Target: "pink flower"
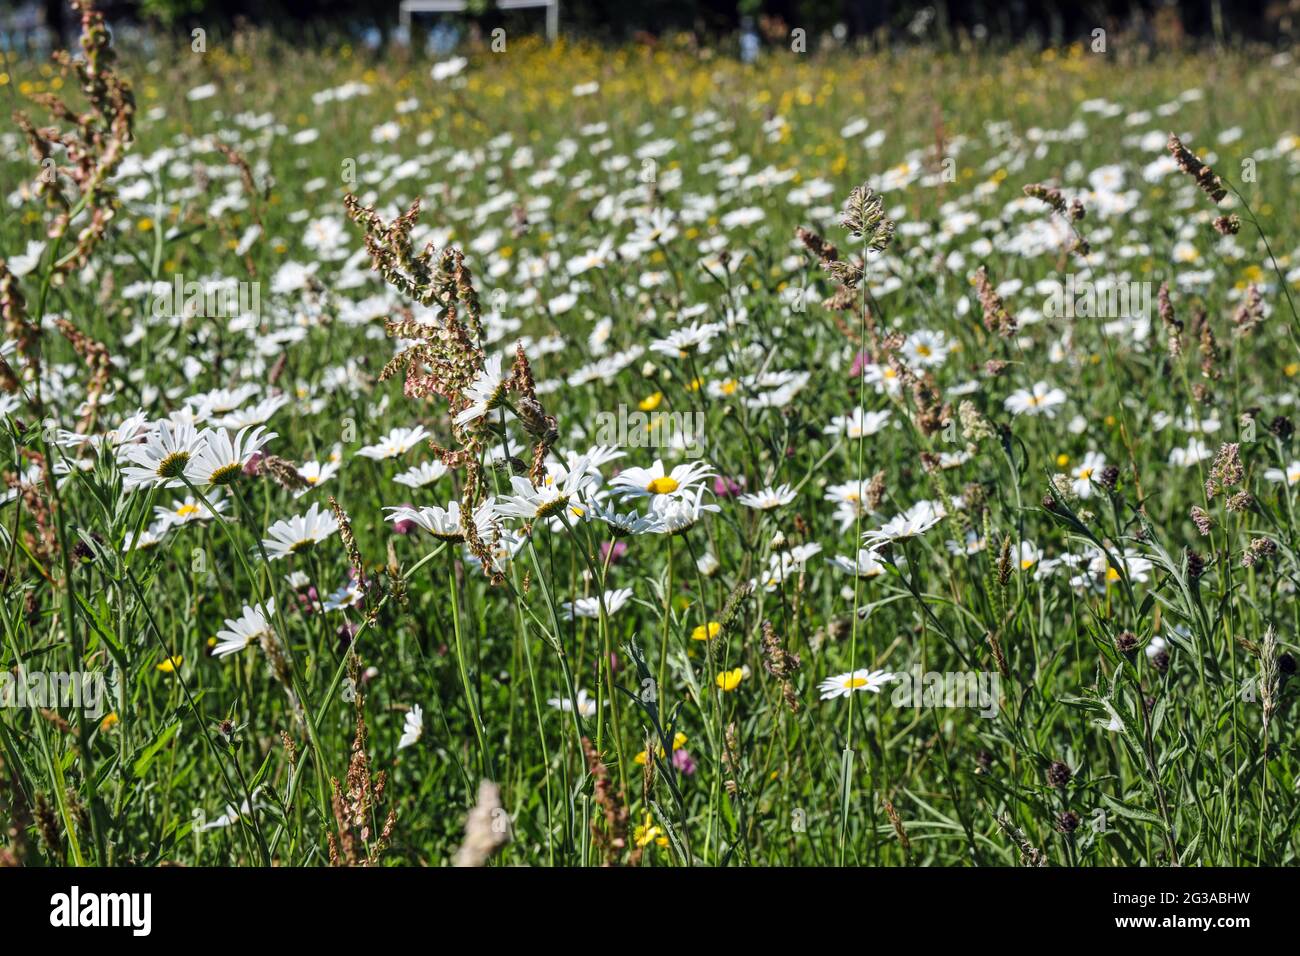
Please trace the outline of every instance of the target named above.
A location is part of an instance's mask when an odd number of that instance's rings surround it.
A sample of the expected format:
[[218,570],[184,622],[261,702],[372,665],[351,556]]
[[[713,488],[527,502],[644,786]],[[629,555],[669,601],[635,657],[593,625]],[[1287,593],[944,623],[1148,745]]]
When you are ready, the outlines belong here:
[[[626,553],[628,545],[623,541],[616,541],[614,542],[603,542],[601,546],[601,552],[602,562],[613,564]],[[612,556],[611,553],[611,545],[612,547]]]
[[851,368],[850,377],[856,377],[861,375],[866,365],[873,364],[872,359],[868,352],[864,350],[858,353]]
[[743,475],[734,479],[720,476],[714,479],[713,489],[716,496],[721,497],[731,497],[740,493],[746,487],[746,481]]
[[689,752],[685,748],[681,748],[674,751],[672,755],[672,761],[675,768],[686,777],[695,774],[696,766]]

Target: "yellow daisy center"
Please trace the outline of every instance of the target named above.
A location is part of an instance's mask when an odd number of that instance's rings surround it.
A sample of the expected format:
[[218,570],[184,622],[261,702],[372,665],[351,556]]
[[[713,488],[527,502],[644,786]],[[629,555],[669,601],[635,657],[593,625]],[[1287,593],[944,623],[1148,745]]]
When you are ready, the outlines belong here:
[[653,494],[669,494],[678,489],[680,483],[671,476],[660,476],[651,480],[646,487],[647,491]]

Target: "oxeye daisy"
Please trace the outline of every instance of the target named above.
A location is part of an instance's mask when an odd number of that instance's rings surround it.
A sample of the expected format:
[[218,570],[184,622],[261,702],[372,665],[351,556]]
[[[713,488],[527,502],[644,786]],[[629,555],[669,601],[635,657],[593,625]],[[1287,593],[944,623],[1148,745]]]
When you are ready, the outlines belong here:
[[787,483],[774,487],[769,487],[752,494],[742,494],[737,497],[737,502],[755,510],[771,510],[788,504],[796,499],[796,492]]
[[357,581],[349,581],[324,600],[322,604],[323,610],[328,612],[360,607],[364,601],[365,593]]
[[[577,712],[584,717],[593,717],[597,712],[597,703],[585,689],[579,689],[576,694]],[[548,699],[547,703],[551,707],[566,713],[574,712],[574,700],[568,697],[556,697]]]
[[933,512],[922,514],[904,514],[891,519],[879,528],[864,532],[863,539],[868,547],[873,549],[883,544],[918,536],[931,528],[943,518],[943,513]]
[[[598,618],[601,612],[601,599],[593,596],[576,599],[572,602],[564,602],[561,607],[566,619],[583,618]],[[623,607],[631,597],[633,592],[630,587],[604,592],[603,600],[606,616],[612,616]]]
[[885,684],[895,679],[897,675],[883,670],[875,671],[865,668],[837,675],[822,681],[818,686],[822,700],[826,700],[848,696],[856,691],[878,693]]
[[548,471],[540,487],[534,485],[532,481],[522,476],[511,476],[512,494],[502,495],[496,505],[496,513],[501,516],[516,517],[531,521],[559,515],[579,494],[583,488],[591,479],[586,473],[586,459],[579,459],[572,469]]
[[249,645],[272,633],[270,620],[274,613],[274,598],[270,598],[262,605],[245,606],[239,618],[225,620],[225,628],[217,632],[216,637],[217,642],[212,651],[213,657],[223,657],[239,652]]
[[880,561],[878,552],[867,549],[859,549],[856,560],[843,556],[838,556],[827,560],[841,571],[864,578],[872,578],[885,573],[885,565]]
[[1021,389],[1011,394],[1004,402],[1005,408],[1013,414],[1045,415],[1050,418],[1055,416],[1057,407],[1066,401],[1066,394],[1061,388],[1053,388],[1041,380],[1030,389]]
[[251,407],[235,410],[211,421],[213,427],[221,427],[233,430],[264,424],[277,412],[291,401],[289,395],[281,394],[266,398]]
[[1094,475],[1099,474],[1106,465],[1105,456],[1097,452],[1090,451],[1085,455],[1083,460],[1071,473],[1073,479],[1072,488],[1075,494],[1081,498],[1089,498],[1093,493],[1093,485]]
[[1279,483],[1284,482],[1289,486],[1300,482],[1300,461],[1293,461],[1285,469],[1269,468],[1264,473],[1264,478],[1271,482]]
[[422,440],[429,437],[429,433],[421,425],[413,428],[395,428],[373,445],[365,446],[357,450],[356,455],[374,460],[379,460],[400,457]]
[[263,434],[264,428],[259,427],[241,429],[232,439],[230,431],[224,428],[206,429],[200,435],[205,441],[204,447],[194,455],[186,471],[191,481],[198,485],[227,485],[236,480],[249,462],[276,433]]
[[154,527],[165,529],[194,522],[203,522],[211,519],[215,513],[220,514],[225,512],[228,502],[215,493],[207,498],[211,506],[211,510],[201,501],[197,500],[192,496],[188,496],[182,501],[175,502],[169,507],[155,506],[155,513],[158,520]]
[[415,704],[407,712],[404,718],[403,731],[397,746],[398,751],[416,743],[421,738],[423,731],[423,711],[419,704]]
[[867,412],[860,408],[856,408],[848,416],[836,416],[832,418],[830,424],[825,427],[824,434],[831,435],[842,435],[850,439],[856,439],[876,434],[884,428],[891,414],[889,409],[879,411]]
[[617,537],[642,534],[654,532],[657,527],[654,516],[644,516],[637,512],[620,513],[613,509],[600,505],[593,505],[591,513],[594,518],[604,522],[608,527],[611,533]]
[[622,471],[610,481],[610,487],[625,498],[649,496],[662,497],[674,495],[683,497],[695,490],[693,486],[713,474],[705,462],[691,462],[674,467],[670,473],[666,471],[662,460],[656,459],[651,468],[630,468]]
[[198,433],[192,424],[164,419],[157,422],[142,443],[121,446],[119,450],[119,463],[125,462],[122,471],[125,484],[130,487],[149,486],[174,487],[182,483],[181,479],[192,461],[205,447],[206,439]]
[[433,461],[419,464],[393,478],[396,483],[413,488],[425,487],[448,473],[447,466],[440,461]]
[[313,460],[305,462],[297,467],[299,477],[306,483],[306,487],[300,489],[295,492],[295,498],[300,497],[308,493],[337,474],[341,467],[339,462],[334,460],[327,460],[323,462]]
[[[459,501],[453,499],[445,509],[434,506],[426,506],[416,509],[405,507],[386,507],[389,514],[387,520],[394,522],[410,521],[440,540],[452,542],[464,541],[464,530],[461,525],[461,510]],[[485,539],[489,538],[493,532],[492,520],[494,501],[490,498],[479,504],[474,513],[475,529],[479,537]]]
[[309,548],[337,532],[339,525],[332,512],[320,509],[319,504],[313,503],[305,514],[278,521],[269,527],[262,542],[271,561],[284,558]]
[[686,358],[693,351],[707,352],[711,341],[726,328],[725,323],[703,323],[694,322],[688,327],[676,330],[664,338],[653,342],[649,346],[650,350],[672,357]]
[[707,512],[717,512],[721,509],[715,504],[702,504],[703,488],[696,488],[694,494],[681,498],[665,496],[655,498],[650,513],[654,532],[662,534],[681,534],[695,526]]
[[500,406],[505,394],[505,382],[502,370],[502,355],[494,354],[486,359],[484,367],[465,390],[464,395],[471,401],[470,405],[455,416],[455,425],[462,427],[487,415]]

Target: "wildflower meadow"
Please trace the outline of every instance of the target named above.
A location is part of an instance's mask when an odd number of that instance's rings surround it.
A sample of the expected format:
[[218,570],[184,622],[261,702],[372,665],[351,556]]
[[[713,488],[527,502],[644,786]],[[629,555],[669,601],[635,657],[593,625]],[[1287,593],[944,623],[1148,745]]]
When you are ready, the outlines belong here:
[[500,32],[442,55],[335,40],[306,46],[258,29],[119,37],[80,0],[80,44],[52,58],[0,52],[0,864],[16,866],[969,867],[1286,867],[1300,858],[1300,744],[1296,738],[1300,320],[1300,61],[1281,45],[1151,50],[1118,34],[1061,44],[852,45],[768,37],[757,58],[684,34],[623,43]]

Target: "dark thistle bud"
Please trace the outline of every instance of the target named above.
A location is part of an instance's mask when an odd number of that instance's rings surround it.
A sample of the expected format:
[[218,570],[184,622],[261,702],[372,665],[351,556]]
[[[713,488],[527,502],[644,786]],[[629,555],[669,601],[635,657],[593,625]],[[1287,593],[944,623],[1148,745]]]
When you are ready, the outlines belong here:
[[1072,777],[1072,771],[1065,763],[1057,761],[1050,764],[1046,773],[1046,778],[1049,785],[1054,788],[1059,789],[1064,789],[1069,783]]
[[1136,651],[1138,643],[1137,635],[1130,631],[1126,630],[1120,632],[1115,636],[1114,643],[1117,651],[1124,656],[1130,656]]
[[1113,465],[1106,465],[1100,472],[1097,479],[1098,483],[1108,491],[1114,491],[1117,486],[1120,473],[1118,467]]
[[1269,431],[1276,437],[1282,441],[1288,441],[1294,433],[1294,425],[1290,419],[1284,416],[1277,416],[1269,423]]
[[1077,813],[1067,810],[1059,813],[1056,822],[1056,828],[1060,833],[1067,834],[1073,833],[1078,827],[1080,823],[1080,819]]

